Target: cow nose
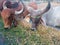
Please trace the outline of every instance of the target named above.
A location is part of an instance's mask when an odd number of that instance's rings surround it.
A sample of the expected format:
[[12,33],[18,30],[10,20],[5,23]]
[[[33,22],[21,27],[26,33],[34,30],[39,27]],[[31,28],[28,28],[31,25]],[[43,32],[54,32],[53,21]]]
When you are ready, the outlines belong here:
[[4,28],[6,30],[9,28]]
[[4,27],[5,30],[10,29],[10,27]]
[[32,31],[36,31],[36,28],[31,28]]

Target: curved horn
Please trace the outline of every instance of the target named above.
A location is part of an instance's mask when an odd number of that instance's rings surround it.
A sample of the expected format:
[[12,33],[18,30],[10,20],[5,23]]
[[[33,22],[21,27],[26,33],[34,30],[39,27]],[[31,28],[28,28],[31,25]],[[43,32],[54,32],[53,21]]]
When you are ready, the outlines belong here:
[[51,7],[50,1],[48,1],[48,3],[47,7],[43,10],[42,10],[38,16],[42,16],[42,14],[46,13]]
[[7,9],[6,4],[5,6],[6,1],[4,1],[3,4],[3,9]]
[[16,16],[17,15],[22,13],[24,9],[24,7],[22,3],[19,4],[22,4],[22,9],[19,11],[15,11]]

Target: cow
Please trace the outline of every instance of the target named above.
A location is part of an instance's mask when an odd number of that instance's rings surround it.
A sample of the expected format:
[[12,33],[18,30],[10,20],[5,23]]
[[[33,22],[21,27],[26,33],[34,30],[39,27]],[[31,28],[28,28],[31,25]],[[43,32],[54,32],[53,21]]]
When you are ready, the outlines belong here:
[[[41,23],[46,26],[46,25],[54,27],[59,27],[60,25],[60,6],[55,7],[51,6],[50,2],[48,2],[48,4],[46,8],[42,10],[37,10],[39,11],[34,10],[37,8],[33,9],[30,9],[32,8],[26,9],[29,11],[30,15],[29,19],[30,17],[30,19],[26,20],[28,23],[29,21],[28,20],[31,20],[32,21],[32,25],[31,30],[36,30],[39,23]],[[35,17],[39,17],[37,18],[33,18]],[[28,7],[27,6],[27,8],[28,8]],[[37,12],[37,13],[36,14],[36,12]],[[37,16],[35,16],[35,15],[36,15]]]
[[[4,28],[6,29],[10,29],[12,25],[12,22],[16,28],[17,24],[17,22],[15,16],[16,15],[17,15],[23,12],[23,6],[20,2],[19,5],[17,2],[18,6],[16,7],[12,6],[12,5],[16,5],[16,3],[11,4],[11,6],[10,5],[6,5],[6,0],[3,4],[3,9],[1,13],[2,18],[4,23]],[[9,8],[7,7],[10,6]],[[20,8],[20,6],[21,6],[21,7]]]
[[[7,8],[7,9],[2,10],[1,14],[4,24],[4,28],[6,29],[10,29],[11,26],[13,21],[14,21],[15,21],[14,14],[12,13],[14,13],[11,9]],[[14,22],[14,23],[15,23],[16,22]],[[15,25],[16,27],[16,24]]]
[[47,25],[48,26],[55,27],[59,27],[60,25],[60,6],[54,7],[51,6],[50,10],[44,14],[42,15],[42,19],[44,23],[42,23],[46,26]]

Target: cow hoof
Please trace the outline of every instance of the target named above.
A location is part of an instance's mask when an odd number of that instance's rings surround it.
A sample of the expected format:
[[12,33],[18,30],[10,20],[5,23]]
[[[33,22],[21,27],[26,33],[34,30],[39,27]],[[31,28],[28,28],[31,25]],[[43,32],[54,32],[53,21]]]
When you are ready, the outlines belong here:
[[31,28],[32,31],[36,31],[36,28]]

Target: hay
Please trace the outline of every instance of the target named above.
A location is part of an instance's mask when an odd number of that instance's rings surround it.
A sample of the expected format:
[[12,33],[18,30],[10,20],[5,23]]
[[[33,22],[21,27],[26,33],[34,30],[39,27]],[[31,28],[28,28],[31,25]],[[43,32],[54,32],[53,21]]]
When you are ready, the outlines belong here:
[[31,28],[31,23],[30,23],[23,19],[24,20],[19,21],[19,24],[26,28]]

